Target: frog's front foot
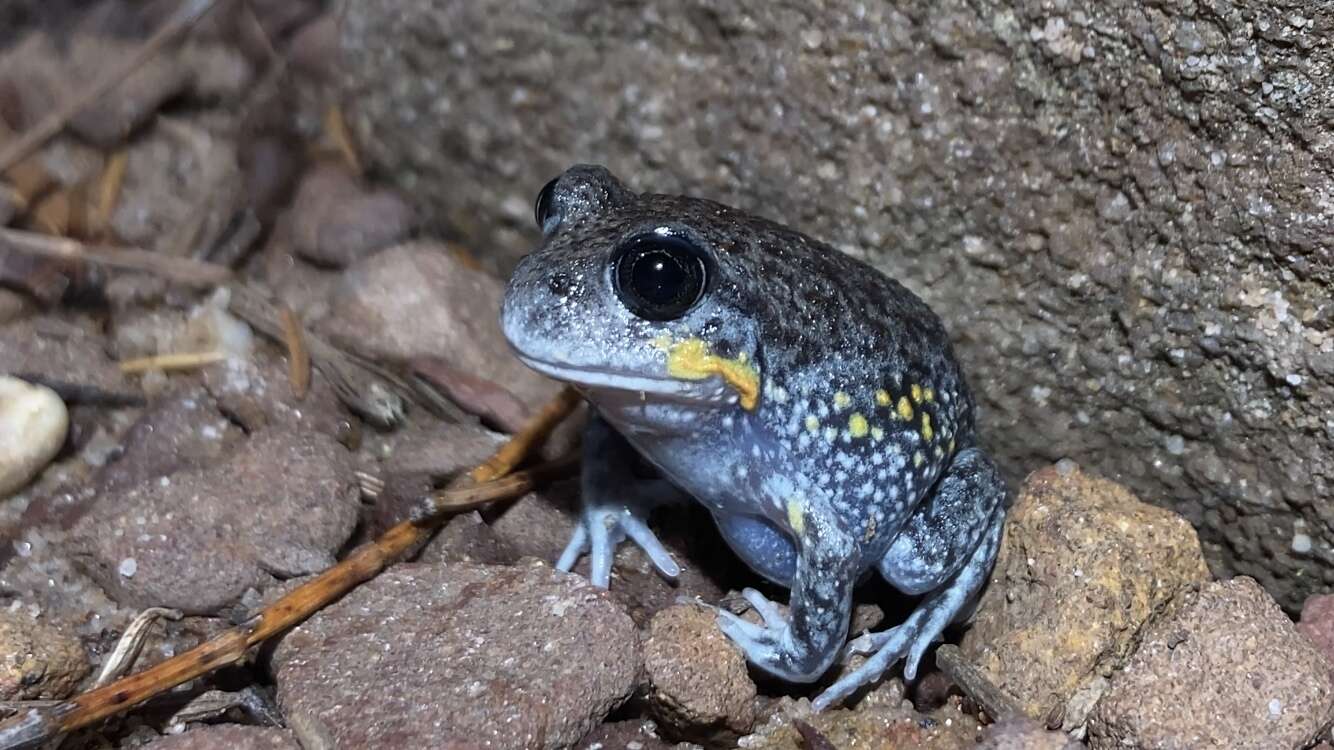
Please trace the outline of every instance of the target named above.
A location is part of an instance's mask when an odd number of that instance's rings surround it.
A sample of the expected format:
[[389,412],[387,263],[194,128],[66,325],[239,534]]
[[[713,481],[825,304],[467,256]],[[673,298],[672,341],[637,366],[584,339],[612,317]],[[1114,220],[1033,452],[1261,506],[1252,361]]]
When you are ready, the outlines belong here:
[[764,671],[792,682],[813,682],[824,672],[827,666],[823,655],[810,648],[803,648],[794,636],[790,623],[777,606],[758,591],[747,588],[741,593],[763,620],[762,624],[753,623],[723,609],[717,609],[719,627],[742,651],[749,662]]
[[633,506],[607,507],[603,506],[585,506],[581,513],[581,519],[556,565],[557,569],[569,572],[584,553],[590,553],[590,582],[603,589],[609,586],[612,563],[617,545],[628,538],[641,548],[661,574],[670,579],[675,579],[680,573],[680,567],[646,522],[647,510]]

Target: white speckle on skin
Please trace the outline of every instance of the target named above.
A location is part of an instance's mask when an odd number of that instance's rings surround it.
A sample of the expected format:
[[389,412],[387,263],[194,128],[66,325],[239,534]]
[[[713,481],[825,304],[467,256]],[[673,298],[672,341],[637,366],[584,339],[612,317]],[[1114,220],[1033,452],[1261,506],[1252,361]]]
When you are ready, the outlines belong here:
[[120,576],[127,578],[132,578],[137,572],[137,562],[135,558],[130,557],[122,560],[119,564],[117,570]]

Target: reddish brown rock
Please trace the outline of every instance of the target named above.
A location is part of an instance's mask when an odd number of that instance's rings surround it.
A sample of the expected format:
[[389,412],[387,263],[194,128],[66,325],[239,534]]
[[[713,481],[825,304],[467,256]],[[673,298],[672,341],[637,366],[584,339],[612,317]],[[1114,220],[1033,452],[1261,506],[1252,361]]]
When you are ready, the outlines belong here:
[[1331,665],[1252,578],[1240,577],[1223,582],[1209,583],[1180,595],[1144,629],[1138,648],[1120,671],[1112,675],[1110,688],[1097,704],[1088,724],[1090,747],[1109,750],[1126,747],[1179,748],[1227,748],[1231,750],[1297,750],[1313,744],[1334,720],[1334,689],[1329,680]]
[[555,748],[573,745],[631,693],[643,663],[634,624],[606,595],[579,579],[537,563],[520,567],[405,564],[394,567],[350,593],[285,636],[274,653],[273,665],[283,712],[303,715],[323,726],[338,747],[462,747]]
[[1063,732],[1048,730],[1043,724],[1025,717],[1001,721],[986,728],[977,750],[1078,750],[1084,747],[1083,743],[1073,739]]
[[531,371],[514,356],[501,331],[498,318],[504,287],[500,280],[463,263],[444,245],[417,241],[384,250],[349,267],[331,302],[331,314],[316,326],[342,344],[373,357],[401,361],[425,357],[441,357],[453,367],[476,377],[495,380],[529,406],[542,405],[558,391],[555,383]]
[[226,724],[197,727],[178,735],[167,736],[146,745],[152,750],[302,750],[302,746],[290,731],[283,729]]
[[396,193],[386,190],[365,188],[340,165],[318,166],[305,176],[298,189],[293,210],[293,237],[297,251],[310,260],[324,265],[342,268],[404,239],[416,223],[414,212]]
[[0,610],[0,700],[47,700],[64,698],[70,694],[89,670],[88,660],[79,640],[41,620],[20,612]]
[[1326,657],[1330,662],[1334,664],[1334,594],[1312,596],[1306,600],[1302,608],[1298,629],[1308,637]]
[[744,655],[717,628],[715,612],[692,605],[678,605],[661,610],[651,619],[644,647],[645,668],[648,678],[647,699],[650,710],[675,737],[713,743],[734,739],[748,732],[754,723],[756,688],[749,676]]
[[1180,588],[1209,578],[1198,540],[1190,524],[1172,512],[1142,503],[1121,486],[1088,473],[1067,462],[1033,473],[1026,481],[1007,519],[1004,543],[988,588],[962,645],[965,655],[1004,690],[1016,697],[1029,715],[1043,721],[1055,711],[1064,716],[1066,729],[1079,727],[1106,684],[1106,675],[1127,656],[1144,621]]
[[347,452],[330,438],[311,431],[296,433],[273,428],[253,436],[225,461],[149,480],[105,496],[71,529],[71,549],[92,577],[122,604],[136,607],[169,606],[191,613],[210,613],[237,599],[246,589],[268,585],[274,576],[289,577],[319,571],[334,563],[334,554],[352,533],[358,516],[359,492]]

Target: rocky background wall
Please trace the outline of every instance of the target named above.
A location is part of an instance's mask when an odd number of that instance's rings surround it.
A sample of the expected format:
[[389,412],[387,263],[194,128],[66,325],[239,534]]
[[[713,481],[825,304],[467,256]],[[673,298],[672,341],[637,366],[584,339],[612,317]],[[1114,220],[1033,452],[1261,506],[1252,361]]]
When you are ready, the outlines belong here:
[[1199,528],[1214,573],[1254,575],[1289,609],[1334,582],[1334,302],[1334,2],[1229,0],[793,1],[607,3],[596,0],[358,0],[342,5],[340,96],[376,171],[399,182],[434,228],[466,242],[502,273],[535,242],[530,203],[541,184],[573,161],[602,162],[638,189],[709,196],[795,225],[905,281],[949,322],[984,408],[984,436],[1013,477],[1067,456],[1188,517]]

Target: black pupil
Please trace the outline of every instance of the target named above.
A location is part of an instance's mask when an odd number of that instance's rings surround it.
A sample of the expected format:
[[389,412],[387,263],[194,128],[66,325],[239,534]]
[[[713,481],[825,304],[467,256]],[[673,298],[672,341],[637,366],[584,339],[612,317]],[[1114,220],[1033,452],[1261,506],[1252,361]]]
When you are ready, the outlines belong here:
[[687,279],[687,273],[680,261],[663,251],[651,250],[635,259],[631,271],[632,284],[636,292],[650,304],[660,306],[669,305],[675,302],[681,295]]
[[688,241],[676,237],[651,235],[636,238],[622,246],[614,262],[614,270],[617,293],[630,311],[638,317],[653,320],[668,320],[678,318],[691,308],[703,293],[706,280],[706,269],[700,254]]

